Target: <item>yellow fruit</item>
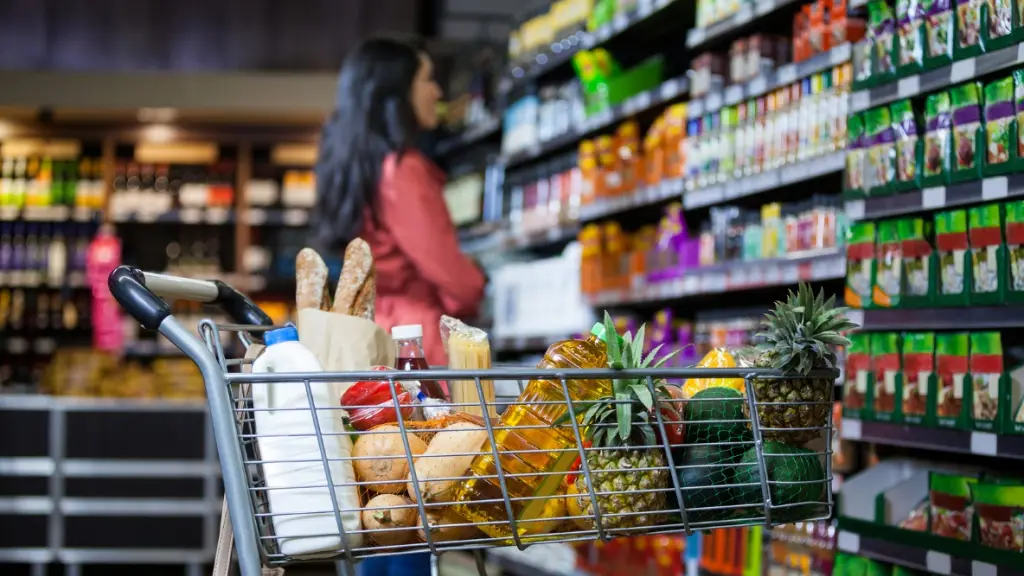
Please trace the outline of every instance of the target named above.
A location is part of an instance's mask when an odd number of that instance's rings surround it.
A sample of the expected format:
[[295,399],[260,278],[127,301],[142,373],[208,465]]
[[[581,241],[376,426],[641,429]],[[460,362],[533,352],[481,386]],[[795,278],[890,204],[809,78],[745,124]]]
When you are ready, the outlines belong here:
[[[744,379],[728,378],[697,378],[687,380],[683,387],[683,393],[686,398],[692,398],[699,392],[712,387],[722,387],[731,388],[745,395]],[[712,350],[697,364],[697,368],[734,368],[738,365],[732,354],[726,348],[717,348]]]

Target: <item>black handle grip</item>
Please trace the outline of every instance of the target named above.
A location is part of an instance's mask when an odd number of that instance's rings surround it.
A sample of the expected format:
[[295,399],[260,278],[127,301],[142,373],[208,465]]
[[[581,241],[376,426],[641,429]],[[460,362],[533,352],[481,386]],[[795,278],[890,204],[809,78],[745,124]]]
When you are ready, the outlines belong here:
[[214,283],[217,289],[217,298],[214,302],[236,323],[249,325],[268,326],[274,325],[272,319],[253,302],[247,297],[232,287],[217,279]]
[[145,328],[153,330],[158,329],[163,320],[172,314],[168,304],[145,286],[145,278],[139,270],[123,265],[113,269],[108,278],[108,286],[111,293],[122,307]]

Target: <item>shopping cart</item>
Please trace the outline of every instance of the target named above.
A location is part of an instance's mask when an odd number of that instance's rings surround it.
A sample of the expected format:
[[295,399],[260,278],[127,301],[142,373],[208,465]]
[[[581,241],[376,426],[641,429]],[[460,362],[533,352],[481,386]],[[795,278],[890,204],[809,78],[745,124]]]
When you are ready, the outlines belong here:
[[[521,549],[536,543],[573,542],[633,535],[824,519],[832,515],[831,465],[833,372],[812,373],[811,377],[828,380],[828,397],[806,402],[759,402],[754,382],[792,380],[773,370],[742,368],[661,368],[645,370],[553,370],[521,369],[393,371],[252,374],[245,370],[251,359],[226,358],[221,334],[236,335],[246,347],[262,342],[262,334],[273,327],[267,315],[241,293],[218,281],[202,281],[149,273],[122,266],[110,273],[109,288],[116,299],[144,328],[158,330],[197,364],[204,379],[241,574],[259,576],[262,567],[331,559],[352,563],[369,556],[516,546]],[[662,380],[709,379],[740,389],[734,393],[674,400],[676,411],[655,408],[641,416],[655,433],[651,440],[613,450],[589,445],[588,429],[578,425],[582,406],[565,401],[574,389],[634,377],[656,398],[655,386]],[[330,382],[390,382],[393,415],[409,411],[399,398],[405,381],[441,380],[475,386],[480,402],[451,405],[455,413],[423,422],[398,417],[388,426],[330,434],[321,430],[325,417],[341,419],[356,407],[314,405],[312,389]],[[310,403],[306,406],[319,456],[311,459],[262,460],[260,444],[269,439],[288,435],[257,429],[252,390],[262,386],[303,386]],[[202,320],[198,335],[175,319],[162,297],[200,301],[220,306],[235,325]],[[275,512],[271,492],[320,488],[331,505],[297,512]],[[281,464],[316,465],[321,482],[291,486],[268,486],[266,468]],[[762,426],[760,411],[778,406],[794,414],[816,411],[823,417],[815,426],[782,429]],[[318,533],[279,535],[274,523],[325,516],[332,519],[330,529]],[[330,445],[342,438],[390,447],[373,455],[328,457]],[[478,436],[473,448],[437,452],[432,441],[445,432],[451,440],[456,429]],[[536,379],[561,392],[563,401],[520,400],[525,384]],[[338,545],[309,554],[289,554],[302,539],[333,538]],[[807,448],[787,448],[772,440],[793,431],[813,433]],[[529,424],[529,419],[552,410],[569,414],[562,424]],[[537,464],[566,456],[577,458],[567,478],[564,465],[556,472]],[[340,465],[371,472],[337,479]],[[357,490],[358,506],[345,506],[342,490]],[[483,385],[491,380],[500,392],[489,402]],[[370,506],[371,497],[384,494],[392,506]],[[503,422],[500,414],[527,415],[519,422]],[[545,444],[558,428],[561,445]],[[686,438],[671,443],[672,431],[685,431]],[[353,531],[353,514],[363,521]],[[690,417],[683,429],[683,413]]]

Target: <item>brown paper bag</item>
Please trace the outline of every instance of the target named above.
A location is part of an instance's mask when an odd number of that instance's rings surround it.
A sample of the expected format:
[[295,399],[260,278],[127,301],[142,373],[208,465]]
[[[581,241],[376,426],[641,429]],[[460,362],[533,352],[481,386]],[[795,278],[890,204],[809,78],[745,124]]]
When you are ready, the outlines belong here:
[[[374,322],[357,317],[311,309],[298,310],[297,325],[300,342],[312,351],[321,363],[325,371],[331,372],[346,371],[366,371],[377,365],[394,366],[396,351],[394,342],[386,331]],[[353,382],[340,382],[335,384],[338,398]]]

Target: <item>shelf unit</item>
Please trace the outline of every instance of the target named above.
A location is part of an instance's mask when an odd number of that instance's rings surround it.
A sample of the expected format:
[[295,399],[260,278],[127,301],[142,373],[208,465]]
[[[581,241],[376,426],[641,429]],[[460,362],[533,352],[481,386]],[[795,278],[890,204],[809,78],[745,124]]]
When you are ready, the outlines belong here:
[[967,558],[954,556],[940,550],[932,550],[910,546],[880,538],[874,538],[867,534],[861,534],[847,530],[840,529],[837,540],[837,546],[839,550],[933,574],[949,576],[1017,576],[1024,573],[1019,566],[999,566]]
[[850,418],[842,418],[841,433],[844,439],[877,444],[897,446],[955,453],[974,454],[1019,460],[1024,459],[1024,436],[1008,435],[998,435],[987,432],[934,428],[868,421]]

